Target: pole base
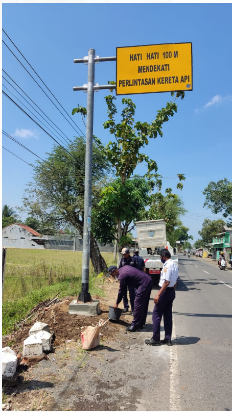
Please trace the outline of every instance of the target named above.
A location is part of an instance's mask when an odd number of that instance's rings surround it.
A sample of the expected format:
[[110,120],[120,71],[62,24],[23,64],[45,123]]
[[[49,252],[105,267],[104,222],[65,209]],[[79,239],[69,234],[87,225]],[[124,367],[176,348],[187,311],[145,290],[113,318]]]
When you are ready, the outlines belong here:
[[78,297],[77,302],[88,303],[92,302],[92,300],[91,296],[89,292],[85,292],[83,291],[79,293]]
[[77,301],[78,302],[84,303],[88,303],[92,302],[92,299],[90,293],[88,291],[88,283],[82,283],[82,289],[80,293],[79,294]]

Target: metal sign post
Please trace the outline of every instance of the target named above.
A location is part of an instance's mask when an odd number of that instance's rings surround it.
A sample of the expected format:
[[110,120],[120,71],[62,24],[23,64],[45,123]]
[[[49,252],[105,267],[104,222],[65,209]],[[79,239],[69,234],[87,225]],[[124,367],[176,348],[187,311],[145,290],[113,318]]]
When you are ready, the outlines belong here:
[[106,61],[116,61],[116,57],[108,57],[100,58],[99,56],[95,57],[95,50],[89,48],[88,55],[82,59],[75,59],[73,63],[83,63],[88,64],[88,83],[79,87],[73,87],[74,91],[82,90],[87,93],[87,113],[86,136],[85,174],[85,182],[84,205],[84,217],[83,240],[83,253],[82,276],[82,288],[78,298],[78,302],[82,302],[84,303],[91,302],[92,298],[88,290],[89,286],[89,271],[90,249],[91,214],[91,198],[92,176],[92,154],[93,132],[94,104],[94,91],[97,91],[101,89],[114,89],[117,87],[113,85],[105,85],[101,86],[97,84],[94,84],[95,78],[95,63]]

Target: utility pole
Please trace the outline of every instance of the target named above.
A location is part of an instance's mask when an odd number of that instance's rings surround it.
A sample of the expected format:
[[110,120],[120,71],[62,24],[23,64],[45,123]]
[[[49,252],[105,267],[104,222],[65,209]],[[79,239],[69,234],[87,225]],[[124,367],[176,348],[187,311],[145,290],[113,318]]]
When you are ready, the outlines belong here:
[[116,57],[106,57],[101,58],[98,56],[95,57],[95,50],[89,48],[88,55],[82,59],[74,59],[74,63],[84,63],[88,65],[88,83],[83,85],[84,86],[73,87],[74,92],[82,90],[87,93],[87,111],[86,134],[86,145],[85,168],[85,182],[84,205],[84,218],[83,241],[83,251],[82,274],[82,288],[77,301],[85,303],[93,301],[89,292],[89,271],[90,249],[91,216],[91,206],[92,172],[92,155],[93,133],[94,103],[94,91],[97,91],[101,89],[115,89],[116,85],[105,85],[101,86],[94,83],[95,79],[95,63],[106,61],[116,61]]

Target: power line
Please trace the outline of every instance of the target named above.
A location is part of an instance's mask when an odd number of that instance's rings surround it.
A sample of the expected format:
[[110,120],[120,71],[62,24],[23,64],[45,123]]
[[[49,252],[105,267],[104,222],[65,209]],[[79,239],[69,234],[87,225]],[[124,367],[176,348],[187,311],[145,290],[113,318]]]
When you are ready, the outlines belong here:
[[4,33],[8,38],[14,46],[18,51],[20,54],[28,64],[37,76],[47,89],[57,102],[62,108],[67,115],[78,128],[82,134],[84,134],[83,133],[79,127],[70,116],[68,113],[57,99],[54,95],[41,78],[28,61],[25,57],[12,40],[9,36],[5,31],[3,28],[2,30]]
[[[3,43],[14,56],[20,64],[26,71],[38,86],[48,98],[51,102],[57,109],[60,113],[71,126],[79,135],[80,136],[79,130],[78,132],[74,127],[64,115],[61,111],[48,95],[39,84],[31,74],[22,63],[14,53],[4,41],[3,39],[2,41]],[[83,134],[83,133],[80,128],[81,133]],[[78,125],[77,127],[79,128]]]
[[72,154],[63,146],[50,134],[37,122],[19,105],[8,95],[3,91],[1,92],[7,97],[22,111],[35,123],[50,137],[60,146],[71,156],[76,160]]
[[[18,86],[16,82],[15,83],[8,74],[3,70],[7,75],[19,88],[36,107],[48,118],[51,123],[55,125],[58,130],[60,130],[67,139],[66,139],[58,132],[55,129],[33,106],[27,100],[9,81],[3,76],[2,77],[22,98],[42,117],[49,125],[51,127],[56,131],[56,133],[60,135],[63,140],[67,143],[69,143],[68,140],[70,141],[70,140],[58,127],[40,108],[22,89]],[[6,87],[5,85],[4,87]]]
[[[49,127],[42,122],[27,106],[16,96],[4,85],[2,86],[6,88],[6,90],[7,90],[27,109],[35,118],[41,122],[41,124],[48,128],[48,130],[52,132],[53,133]],[[63,143],[59,137],[57,135],[56,138],[62,143]]]
[[13,137],[4,131],[2,129],[2,133],[13,141],[21,146],[25,149],[32,153],[34,155],[38,158],[43,161],[43,159],[29,149],[25,146],[19,142]]
[[34,166],[30,164],[18,156],[16,155],[12,152],[7,149],[3,146],[1,147],[6,150],[16,157],[20,159],[20,160],[24,162],[30,166],[32,167]]

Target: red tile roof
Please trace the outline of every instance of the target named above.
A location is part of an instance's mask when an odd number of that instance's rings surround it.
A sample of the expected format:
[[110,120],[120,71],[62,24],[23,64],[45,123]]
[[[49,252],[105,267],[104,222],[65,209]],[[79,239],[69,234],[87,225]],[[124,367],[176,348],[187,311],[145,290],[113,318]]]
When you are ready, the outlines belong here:
[[35,236],[40,236],[40,233],[39,233],[33,229],[26,225],[22,224],[17,224],[20,226],[31,233]]
[[[39,233],[33,229],[26,225],[18,223],[13,223],[15,224],[12,224],[8,226],[7,227],[9,227],[15,225],[21,226],[23,228],[28,231],[35,236],[41,236],[40,233]],[[3,229],[7,228],[6,227],[4,228]]]

